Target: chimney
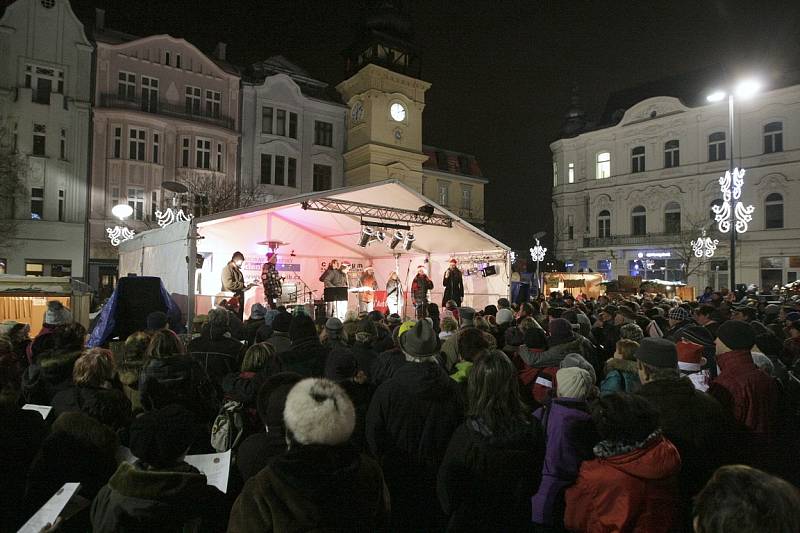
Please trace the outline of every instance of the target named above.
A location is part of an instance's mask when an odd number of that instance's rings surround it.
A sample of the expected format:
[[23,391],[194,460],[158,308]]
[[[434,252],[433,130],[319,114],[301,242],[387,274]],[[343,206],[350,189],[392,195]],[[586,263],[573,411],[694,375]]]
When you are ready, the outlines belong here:
[[105,24],[105,9],[97,8],[95,10],[95,29],[100,30],[104,30]]
[[227,45],[223,42],[218,42],[214,50],[214,54],[216,58],[222,61],[226,61],[226,49]]

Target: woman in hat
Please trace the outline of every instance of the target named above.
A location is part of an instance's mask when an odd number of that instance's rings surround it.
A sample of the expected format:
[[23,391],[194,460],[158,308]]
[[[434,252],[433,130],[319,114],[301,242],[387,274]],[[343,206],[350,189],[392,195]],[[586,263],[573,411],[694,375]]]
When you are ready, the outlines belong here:
[[389,276],[386,286],[386,302],[389,310],[389,314],[395,314],[403,316],[403,292],[401,282],[396,271],[392,271]]

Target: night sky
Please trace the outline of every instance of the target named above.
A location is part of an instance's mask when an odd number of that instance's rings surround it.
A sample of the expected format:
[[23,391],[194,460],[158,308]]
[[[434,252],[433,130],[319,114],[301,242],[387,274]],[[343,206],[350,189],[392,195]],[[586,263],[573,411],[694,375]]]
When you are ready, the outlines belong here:
[[[431,83],[424,115],[424,143],[475,154],[490,184],[487,188],[486,214],[488,231],[513,247],[527,250],[533,232],[551,230],[550,190],[552,181],[549,143],[556,139],[575,84],[591,120],[599,117],[610,92],[695,69],[718,65],[733,77],[740,71],[773,74],[800,62],[800,2],[747,1],[514,1],[410,0],[404,3],[413,23],[416,43],[422,48],[423,79]],[[354,39],[365,8],[366,0],[230,0],[226,2],[169,0],[72,0],[74,10],[87,25],[93,22],[95,6],[106,8],[106,27],[139,35],[165,33],[185,38],[210,53],[217,41],[228,42],[228,60],[241,66],[280,53],[318,77],[334,85],[343,79],[344,63],[340,53]]]

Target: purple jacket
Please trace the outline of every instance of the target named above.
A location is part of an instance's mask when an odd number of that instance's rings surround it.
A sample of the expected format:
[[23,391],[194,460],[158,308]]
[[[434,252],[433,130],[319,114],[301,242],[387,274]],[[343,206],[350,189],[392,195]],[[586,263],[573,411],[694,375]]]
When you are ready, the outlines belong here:
[[537,492],[532,498],[532,522],[553,526],[553,510],[561,499],[563,505],[564,490],[575,482],[582,461],[593,457],[592,450],[598,439],[585,401],[568,398],[555,398],[549,405],[537,410],[533,415],[541,421],[545,432],[546,448],[541,483]]

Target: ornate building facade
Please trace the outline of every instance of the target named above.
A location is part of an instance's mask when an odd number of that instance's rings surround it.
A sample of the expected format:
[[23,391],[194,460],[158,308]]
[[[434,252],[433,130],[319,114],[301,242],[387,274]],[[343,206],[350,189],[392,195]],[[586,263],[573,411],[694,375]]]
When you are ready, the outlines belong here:
[[[568,115],[569,136],[553,142],[553,211],[556,233],[556,255],[570,270],[591,269],[613,279],[623,275],[686,281],[699,288],[708,285],[725,288],[728,284],[729,235],[718,232],[711,206],[722,202],[719,179],[728,169],[731,150],[727,102],[689,107],[676,97],[658,96],[641,100],[617,115],[615,124],[598,128],[574,127],[584,119],[575,105]],[[737,240],[737,282],[769,288],[797,280],[800,270],[800,211],[789,207],[800,204],[800,85],[790,85],[761,93],[749,100],[735,102],[735,166],[746,169],[741,202],[756,207],[748,231]],[[720,241],[714,258],[696,259],[689,244],[704,230]]]

